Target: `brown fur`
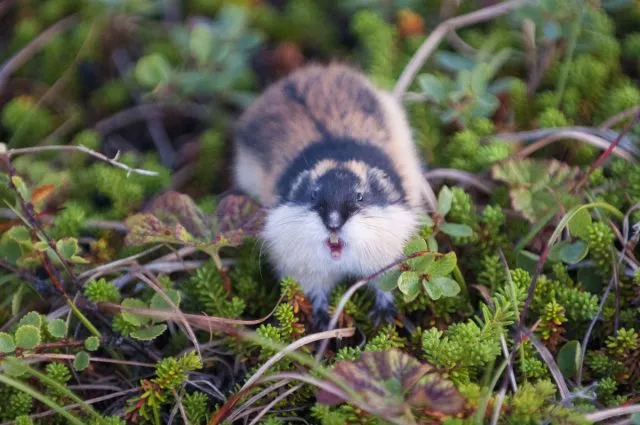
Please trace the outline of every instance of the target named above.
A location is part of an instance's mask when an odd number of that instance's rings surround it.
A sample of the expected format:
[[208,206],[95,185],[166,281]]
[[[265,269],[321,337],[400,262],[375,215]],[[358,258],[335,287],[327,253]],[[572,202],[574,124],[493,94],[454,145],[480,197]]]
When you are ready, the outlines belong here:
[[[420,165],[416,155],[404,114],[387,93],[382,92],[372,85],[364,75],[349,66],[334,63],[329,65],[307,65],[268,87],[265,91],[240,117],[236,126],[236,184],[267,206],[274,206],[278,201],[275,189],[277,180],[293,159],[305,148],[321,139],[325,131],[333,137],[348,137],[380,147],[390,158],[401,178],[411,206],[418,206],[422,200],[421,191],[422,178]],[[353,161],[347,165],[358,175],[364,176],[367,170],[364,164]],[[333,164],[320,163],[313,172],[321,172]]]

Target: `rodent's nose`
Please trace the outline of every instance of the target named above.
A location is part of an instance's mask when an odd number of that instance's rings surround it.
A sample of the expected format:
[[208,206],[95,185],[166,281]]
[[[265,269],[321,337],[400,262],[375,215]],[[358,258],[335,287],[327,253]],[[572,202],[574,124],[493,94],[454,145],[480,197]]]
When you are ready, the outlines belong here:
[[344,223],[341,215],[338,211],[334,210],[329,212],[326,216],[324,221],[326,226],[329,230],[334,232],[340,229]]

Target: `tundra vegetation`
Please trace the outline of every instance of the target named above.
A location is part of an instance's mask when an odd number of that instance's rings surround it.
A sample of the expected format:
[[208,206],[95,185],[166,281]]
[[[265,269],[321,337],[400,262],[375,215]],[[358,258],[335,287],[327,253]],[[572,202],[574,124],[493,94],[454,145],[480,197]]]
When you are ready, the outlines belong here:
[[[3,0],[0,11],[0,423],[21,425],[224,424],[541,424],[640,423],[640,267],[638,245],[640,238],[640,0],[344,0]],[[353,64],[404,102],[437,204],[423,222],[420,234],[406,246],[406,258],[382,271],[381,285],[396,295],[397,322],[374,328],[367,317],[372,301],[362,282],[344,282],[331,296],[332,329],[319,334],[310,332],[310,305],[293,279],[276,280],[264,260],[257,237],[264,211],[250,199],[229,192],[230,129],[234,119],[265,86],[309,61],[341,60]]]

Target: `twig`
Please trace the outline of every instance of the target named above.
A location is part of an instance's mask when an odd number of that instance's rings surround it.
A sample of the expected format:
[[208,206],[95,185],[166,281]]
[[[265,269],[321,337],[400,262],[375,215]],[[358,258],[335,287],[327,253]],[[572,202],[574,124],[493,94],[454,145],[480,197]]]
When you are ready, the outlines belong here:
[[633,405],[607,409],[585,415],[585,418],[590,421],[595,422],[604,421],[604,420],[620,416],[629,415],[636,413],[640,413],[640,404]]
[[92,150],[82,145],[52,145],[50,146],[42,146],[22,148],[16,148],[7,150],[4,154],[10,158],[13,156],[24,154],[35,154],[43,152],[56,151],[79,151],[104,161],[112,165],[123,169],[127,171],[127,175],[134,173],[142,175],[153,176],[158,175],[158,172],[135,168],[129,166],[118,161],[119,157],[119,151],[114,158],[110,158],[98,152]]
[[459,28],[483,22],[505,14],[526,4],[530,0],[511,0],[499,4],[478,10],[471,13],[449,19],[437,26],[416,52],[410,61],[404,69],[393,90],[393,94],[396,99],[401,100],[419,70],[444,37],[450,32]]
[[449,179],[464,183],[474,187],[487,194],[492,194],[493,185],[491,182],[482,180],[477,176],[471,173],[462,170],[442,168],[430,170],[424,173],[425,178],[428,180]]
[[633,117],[640,109],[640,105],[636,105],[624,111],[618,113],[614,115],[602,123],[599,128],[604,129],[608,129],[622,121],[628,118]]
[[568,402],[570,399],[570,393],[563,375],[555,361],[553,356],[544,344],[532,335],[529,338],[541,357],[547,365],[557,385],[562,400]]
[[[107,363],[125,365],[138,366],[150,368],[154,368],[157,366],[155,364],[136,361],[119,360],[108,358],[90,356],[90,362]],[[38,360],[42,360],[49,361],[53,359],[68,360],[74,360],[76,356],[69,354],[41,354],[35,353],[37,354],[25,354],[23,358]]]
[[57,22],[40,34],[0,67],[0,90],[1,92],[8,78],[17,70],[22,66],[34,55],[57,35],[69,29],[76,23],[77,19],[75,15],[71,15]]
[[161,118],[168,114],[169,109],[186,116],[192,117],[204,122],[208,122],[211,118],[204,107],[195,103],[190,103],[175,105],[171,104],[153,103],[151,104],[142,104],[126,109],[120,111],[96,123],[93,127],[102,134],[105,135],[144,119],[157,118]]
[[[611,145],[611,143],[599,137],[578,131],[566,130],[564,131],[559,131],[536,142],[528,146],[515,154],[516,158],[524,158],[530,155],[540,149],[555,142],[566,139],[574,139],[591,145],[604,150],[608,149]],[[628,161],[633,161],[633,157],[630,153],[619,147],[615,147],[613,151],[615,155]]]
[[588,171],[574,189],[576,193],[582,186],[588,182],[590,176],[595,169],[599,167],[612,152],[621,141],[623,136],[631,130],[637,123],[640,119],[640,108],[634,115],[631,120],[620,133],[616,139],[610,145],[598,158],[594,163],[592,163]]

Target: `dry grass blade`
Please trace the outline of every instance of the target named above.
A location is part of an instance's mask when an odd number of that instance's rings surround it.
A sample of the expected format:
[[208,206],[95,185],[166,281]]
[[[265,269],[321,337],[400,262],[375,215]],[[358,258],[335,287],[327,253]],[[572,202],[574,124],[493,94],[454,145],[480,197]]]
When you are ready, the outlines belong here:
[[494,186],[491,182],[485,181],[478,176],[462,170],[441,168],[430,170],[424,173],[425,178],[429,180],[450,179],[473,187],[487,194],[491,194]]
[[353,336],[355,332],[355,328],[341,328],[343,329],[338,329],[315,333],[299,339],[282,349],[263,364],[246,382],[239,391],[241,392],[247,389],[260,379],[260,377],[272,366],[289,353],[294,351],[303,346],[316,341],[322,340],[326,340],[330,338],[344,338]]
[[59,21],[41,33],[14,56],[3,64],[0,68],[0,92],[7,80],[12,74],[22,66],[34,55],[57,35],[73,27],[77,22],[77,18],[74,14]]
[[590,413],[586,415],[586,419],[594,422],[598,422],[617,417],[621,416],[630,415],[636,413],[640,413],[640,404],[634,404],[636,405],[625,406],[602,410],[597,412]]
[[273,408],[276,404],[290,395],[299,389],[304,385],[298,384],[276,397],[259,412],[249,424],[250,425],[256,425],[261,418]]
[[483,22],[505,14],[526,4],[530,0],[511,0],[475,11],[468,14],[452,18],[438,25],[416,52],[401,74],[393,90],[393,94],[396,99],[401,100],[417,73],[442,40],[446,37],[449,32],[466,26]]
[[[566,130],[564,131],[559,131],[532,144],[523,149],[515,154],[515,157],[520,158],[524,158],[530,155],[536,151],[555,142],[563,140],[572,139],[583,142],[600,149],[605,150],[609,148],[611,143],[604,139],[594,135],[574,130]],[[628,161],[633,161],[634,159],[630,153],[619,147],[615,147],[612,152],[615,155]]]
[[561,397],[564,402],[570,400],[570,393],[563,375],[554,359],[552,354],[549,351],[544,344],[532,335],[530,334],[529,339],[547,365],[557,385]]
[[147,272],[144,272],[137,275],[140,279],[152,288],[155,292],[161,296],[168,305],[172,308],[174,313],[178,316],[179,322],[183,324],[185,331],[188,335],[199,357],[202,358],[202,357],[197,338],[192,328],[183,313],[179,308],[163,290],[160,284],[156,280],[155,276],[151,275]]

